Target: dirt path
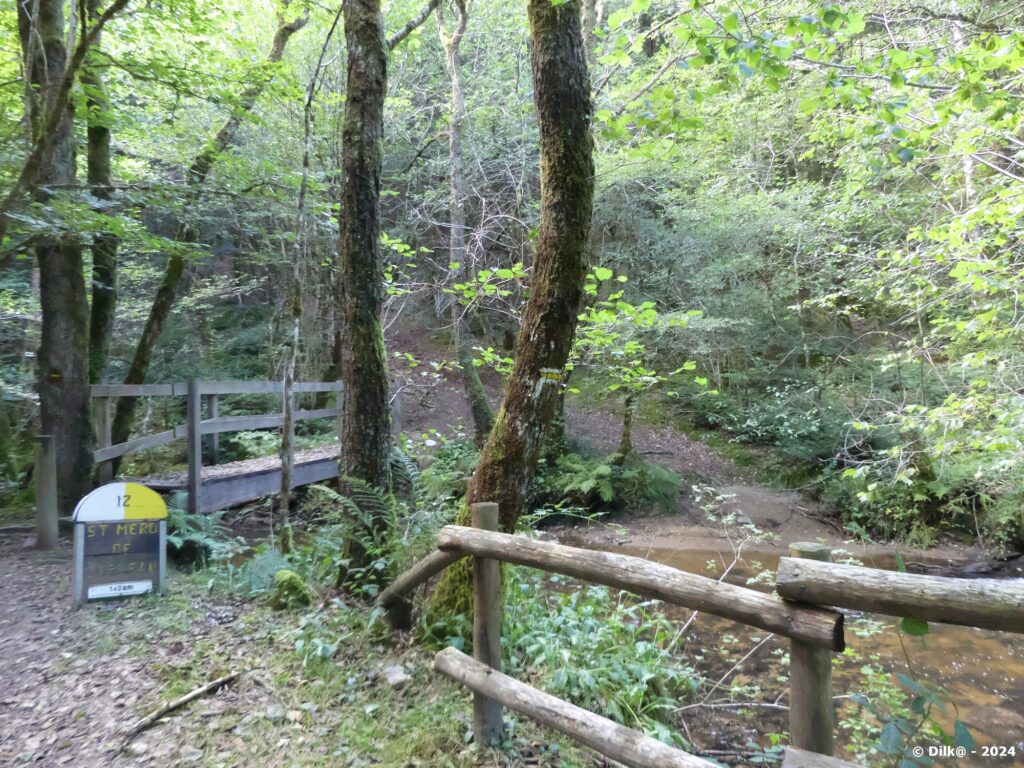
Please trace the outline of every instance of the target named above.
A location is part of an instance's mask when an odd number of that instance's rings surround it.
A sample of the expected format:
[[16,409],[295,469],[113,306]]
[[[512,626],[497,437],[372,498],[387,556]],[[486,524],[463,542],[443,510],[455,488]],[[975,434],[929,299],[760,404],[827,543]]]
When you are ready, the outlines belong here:
[[[203,680],[232,665],[248,666],[245,657],[257,655],[252,633],[238,633],[239,604],[177,593],[161,600],[148,598],[72,611],[70,596],[71,557],[67,547],[48,554],[24,548],[19,538],[0,536],[0,764],[81,767],[116,766],[183,765],[198,761],[203,755],[183,733],[211,722],[214,716],[235,707],[239,712],[258,710],[267,693],[252,674],[233,689],[226,689],[138,737],[122,754],[123,732],[145,712],[170,698],[167,681],[174,678],[179,686],[191,687],[190,678]],[[196,650],[203,649],[204,654],[198,662]]]

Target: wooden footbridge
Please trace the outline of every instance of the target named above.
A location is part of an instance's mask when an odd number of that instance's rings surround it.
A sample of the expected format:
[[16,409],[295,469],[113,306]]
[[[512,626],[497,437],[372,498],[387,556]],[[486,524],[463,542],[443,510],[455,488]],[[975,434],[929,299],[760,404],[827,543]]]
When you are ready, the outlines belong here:
[[[195,379],[182,383],[143,385],[95,385],[91,386],[98,441],[93,457],[99,468],[100,483],[114,480],[114,460],[131,453],[182,440],[186,442],[188,470],[132,479],[162,492],[186,491],[188,495],[188,510],[194,513],[213,512],[278,492],[281,482],[281,465],[278,457],[219,464],[219,434],[249,430],[282,428],[285,422],[283,407],[286,398],[311,393],[329,397],[335,394],[335,404],[329,407],[293,411],[292,425],[302,421],[341,418],[343,386],[340,382],[295,382],[287,391],[282,381],[205,381]],[[112,402],[119,397],[180,397],[185,399],[185,423],[157,433],[136,437],[122,443],[111,444]],[[338,446],[327,447],[293,453],[289,458],[293,466],[292,488],[338,477]],[[270,413],[239,415],[221,415],[221,397],[247,394],[279,395],[282,408]],[[210,463],[204,467],[204,446]]]

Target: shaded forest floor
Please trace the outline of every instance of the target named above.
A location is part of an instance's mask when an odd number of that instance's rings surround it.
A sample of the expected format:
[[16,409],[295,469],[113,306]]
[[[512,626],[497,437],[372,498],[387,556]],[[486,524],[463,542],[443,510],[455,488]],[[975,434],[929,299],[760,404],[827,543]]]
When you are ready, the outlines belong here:
[[[168,596],[92,605],[74,612],[70,604],[70,548],[48,553],[23,548],[19,540],[0,538],[0,764],[96,768],[100,766],[336,766],[358,768],[371,765],[436,767],[594,765],[563,743],[558,751],[566,761],[545,754],[557,738],[524,721],[507,757],[495,752],[480,756],[466,745],[472,707],[464,690],[430,670],[431,653],[412,644],[409,635],[387,635],[382,624],[368,629],[369,609],[332,600],[314,614],[273,613],[258,600],[244,599],[221,588],[206,589],[207,571],[195,576],[172,573]],[[172,713],[129,742],[123,734],[145,714],[229,672],[242,672],[239,680]],[[317,619],[351,623],[348,641],[329,659],[306,659],[296,651],[296,640],[314,638]],[[399,668],[399,682],[387,679]]]

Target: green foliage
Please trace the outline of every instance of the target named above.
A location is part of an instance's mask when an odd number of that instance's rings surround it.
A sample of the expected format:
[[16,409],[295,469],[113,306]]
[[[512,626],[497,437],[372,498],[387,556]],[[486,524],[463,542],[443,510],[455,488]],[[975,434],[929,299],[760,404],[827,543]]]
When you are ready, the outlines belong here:
[[581,507],[593,510],[641,510],[654,504],[667,513],[673,509],[680,480],[671,470],[632,456],[619,464],[615,455],[603,457],[586,457],[570,451],[559,456],[552,467],[547,467],[539,481],[542,494],[555,506]]
[[313,596],[305,580],[293,570],[281,569],[276,572],[273,579],[273,584],[267,599],[268,605],[277,610],[289,610],[307,607],[313,603]]
[[693,690],[693,672],[680,661],[676,630],[653,602],[636,602],[602,587],[583,587],[571,584],[559,576],[543,577],[527,570],[507,568],[503,632],[505,664],[515,677],[535,680],[539,688],[609,717],[628,726],[641,729],[664,741],[686,748],[685,738],[676,728],[673,711],[680,699]]
[[202,566],[229,558],[239,549],[239,540],[231,536],[229,530],[223,523],[224,511],[205,514],[189,514],[184,507],[183,494],[176,494],[168,505],[167,528],[167,546],[170,557],[181,564],[191,564]]

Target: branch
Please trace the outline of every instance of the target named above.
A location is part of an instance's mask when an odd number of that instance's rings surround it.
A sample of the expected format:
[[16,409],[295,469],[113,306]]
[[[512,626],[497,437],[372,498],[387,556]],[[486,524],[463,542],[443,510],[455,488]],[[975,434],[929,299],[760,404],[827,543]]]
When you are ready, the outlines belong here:
[[138,721],[126,731],[124,745],[121,751],[138,735],[150,727],[162,718],[197,698],[213,692],[237,679],[243,673],[239,672],[233,672],[210,682],[173,701],[158,708]]
[[[0,244],[5,239],[9,221],[8,214],[14,207],[21,194],[34,184],[43,161],[53,148],[58,128],[68,106],[70,95],[80,69],[89,49],[107,23],[128,5],[130,0],[114,0],[104,13],[99,16],[92,28],[84,31],[67,66],[51,111],[47,115],[41,129],[16,181],[0,206]],[[11,255],[3,257],[0,266],[5,266]]]
[[389,51],[393,50],[402,42],[414,31],[426,21],[434,10],[440,4],[440,0],[429,0],[427,6],[421,11],[419,15],[410,20],[404,27],[387,40],[387,47]]

